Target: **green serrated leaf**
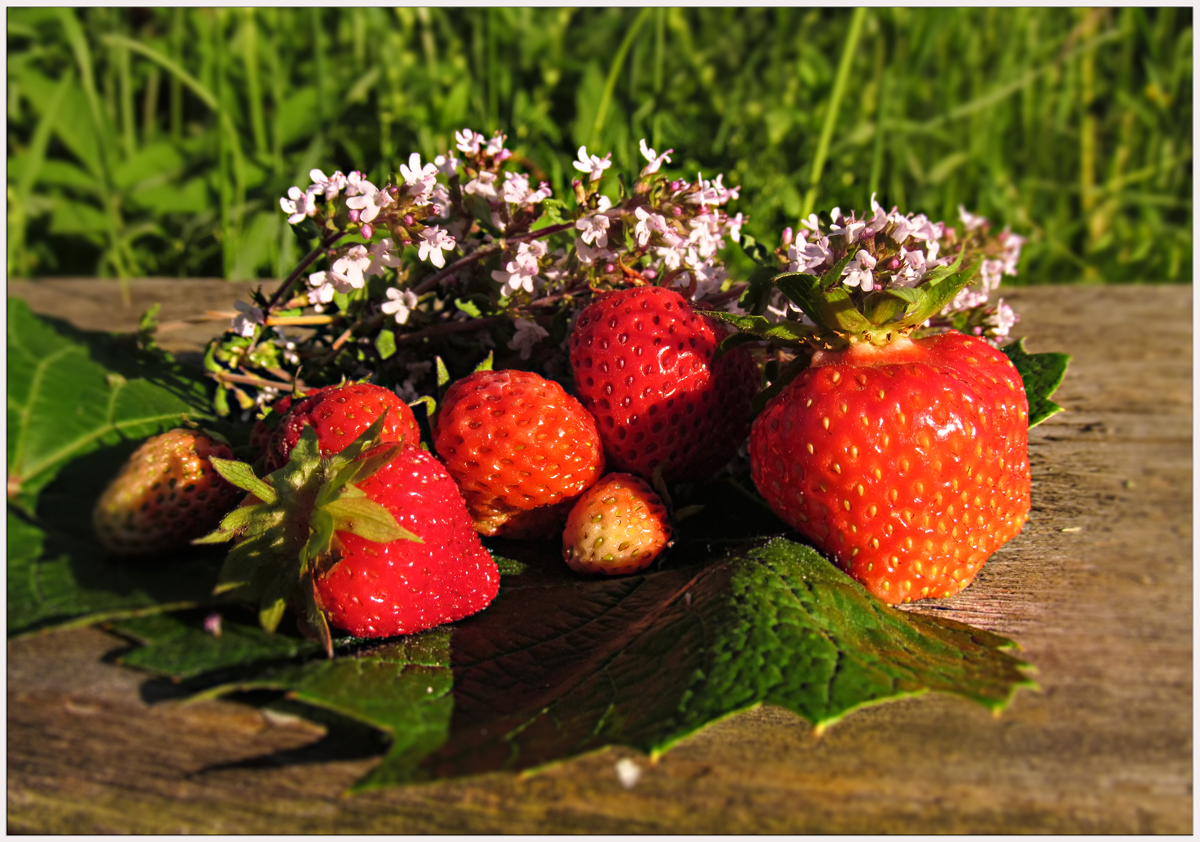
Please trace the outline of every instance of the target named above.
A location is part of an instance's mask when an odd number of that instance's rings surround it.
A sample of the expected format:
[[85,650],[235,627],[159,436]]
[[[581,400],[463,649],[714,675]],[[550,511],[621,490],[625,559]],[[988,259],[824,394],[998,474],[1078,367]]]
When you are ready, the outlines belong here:
[[225,479],[232,484],[252,494],[264,503],[271,504],[275,503],[277,499],[277,494],[271,485],[257,477],[252,467],[246,463],[212,457],[210,461],[215,470]]
[[352,533],[370,541],[385,543],[402,539],[422,543],[422,539],[410,531],[399,526],[391,512],[385,506],[365,497],[341,497],[325,504],[322,510],[332,516],[335,530]]
[[[513,578],[488,610],[454,626],[388,642],[358,654],[347,652],[332,661],[273,661],[245,648],[253,633],[230,624],[220,641],[204,635],[196,620],[186,636],[177,628],[156,645],[146,626],[169,627],[169,618],[121,624],[120,629],[150,640],[126,661],[163,674],[187,673],[197,689],[213,676],[202,698],[263,686],[286,691],[298,699],[379,726],[397,741],[380,764],[355,787],[361,789],[498,771],[531,769],[612,745],[625,745],[657,756],[687,736],[738,711],[766,703],[788,709],[821,728],[864,706],[934,691],[957,695],[998,712],[1020,688],[1034,686],[1008,639],[963,624],[887,607],[812,549],[780,538],[716,559],[642,575],[582,581],[559,566]],[[267,663],[233,682],[225,678],[231,665]],[[225,635],[242,656],[239,662],[222,654]],[[259,637],[263,653],[282,643]],[[363,661],[380,653],[387,666]],[[197,652],[213,667],[199,671]]]
[[1015,366],[1023,379],[1029,404],[1029,426],[1033,427],[1064,409],[1050,399],[1064,379],[1071,357],[1062,353],[1048,353],[1028,354],[1023,347],[1024,339],[1020,339],[1001,349]]
[[183,369],[154,356],[132,352],[111,334],[82,332],[60,321],[35,316],[22,299],[8,298],[7,371],[8,408],[7,445],[9,501],[31,514],[37,506],[38,494],[68,462],[96,450],[147,437],[178,426],[185,414],[195,420],[211,419],[206,385],[186,375]]
[[844,286],[823,290],[821,280],[812,275],[803,273],[784,273],[774,277],[775,283],[786,297],[820,326],[845,334],[859,334],[870,332],[873,326],[857,309]]

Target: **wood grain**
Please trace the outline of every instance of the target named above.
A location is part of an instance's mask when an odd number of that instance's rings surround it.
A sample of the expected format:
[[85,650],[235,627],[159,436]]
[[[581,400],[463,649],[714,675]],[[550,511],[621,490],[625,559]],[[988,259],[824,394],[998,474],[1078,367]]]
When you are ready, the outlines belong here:
[[[1039,693],[1024,692],[1000,718],[964,701],[929,695],[858,712],[817,737],[799,717],[765,707],[736,716],[689,738],[652,766],[636,752],[611,748],[525,778],[506,774],[347,797],[343,790],[377,761],[370,738],[300,719],[271,708],[225,700],[184,706],[172,701],[170,688],[109,662],[124,643],[94,628],[12,640],[8,646],[8,827],[10,832],[233,833],[1192,833],[1192,291],[1190,287],[1020,287],[1005,294],[1024,319],[1017,327],[1031,353],[1060,350],[1074,355],[1071,371],[1055,399],[1068,409],[1032,431],[1033,517],[1021,535],[995,555],[965,594],[915,609],[950,616],[1015,638],[1038,669]],[[140,305],[123,310],[115,282],[59,281],[9,285],[35,308],[89,327],[132,328]],[[228,308],[244,288],[207,281],[133,282],[137,303],[162,296],[165,322],[205,309]],[[634,788],[624,789],[613,766],[622,757],[634,758],[644,772]],[[213,328],[172,338],[174,350],[194,349]]]

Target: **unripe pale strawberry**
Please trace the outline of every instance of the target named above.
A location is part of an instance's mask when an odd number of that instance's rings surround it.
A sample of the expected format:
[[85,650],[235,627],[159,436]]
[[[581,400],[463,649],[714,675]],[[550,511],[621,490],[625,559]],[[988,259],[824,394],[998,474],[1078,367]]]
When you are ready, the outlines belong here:
[[578,500],[569,515],[563,534],[563,552],[566,563],[576,572],[612,575],[634,573],[650,565],[669,545],[672,531],[665,506],[660,498],[644,480],[628,473],[613,473],[604,477]]

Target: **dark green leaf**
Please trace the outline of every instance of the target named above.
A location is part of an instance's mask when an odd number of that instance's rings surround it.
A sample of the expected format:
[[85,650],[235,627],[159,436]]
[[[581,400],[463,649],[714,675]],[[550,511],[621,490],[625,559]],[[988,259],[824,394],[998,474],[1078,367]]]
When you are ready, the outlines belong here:
[[[815,336],[816,332],[813,328],[794,321],[786,320],[772,322],[762,316],[739,315],[721,311],[706,311],[706,315],[714,317],[733,325],[744,335],[749,334],[752,338],[734,340],[731,345],[715,355],[714,360],[732,348],[756,338],[773,340],[777,342],[796,344]],[[723,342],[733,339],[740,334],[735,334]]]
[[374,342],[376,350],[382,360],[386,360],[393,356],[397,350],[397,346],[394,332],[383,328],[377,335]]
[[[703,564],[688,564],[645,575],[582,582],[559,565],[509,580],[492,607],[452,628],[385,642],[379,649],[355,655],[345,652],[333,661],[267,665],[277,641],[261,637],[263,649],[247,649],[248,631],[227,632],[242,661],[224,654],[222,640],[205,639],[198,627],[166,635],[161,649],[145,628],[169,626],[168,618],[119,624],[151,644],[125,660],[146,669],[192,679],[197,688],[242,662],[259,663],[252,674],[208,688],[206,696],[259,686],[287,690],[301,700],[375,724],[393,736],[392,750],[358,788],[540,766],[610,745],[626,745],[656,755],[693,732],[732,713],[766,703],[788,708],[821,728],[866,705],[933,691],[962,696],[997,711],[1005,707],[1018,688],[1032,685],[1006,639],[951,621],[889,608],[808,547],[780,539]],[[206,671],[196,658],[200,650],[210,665]]]
[[1023,338],[1001,349],[1015,366],[1023,379],[1029,404],[1029,427],[1034,426],[1064,409],[1050,399],[1064,378],[1070,359],[1069,355],[1061,353],[1050,353],[1028,354],[1023,347]]
[[106,334],[81,332],[57,321],[36,317],[21,298],[8,298],[8,471],[10,500],[32,513],[38,493],[68,461],[100,448],[147,437],[178,425],[185,414],[196,420],[210,418],[205,384],[172,365],[120,348],[121,338]]
[[271,504],[277,500],[277,495],[275,491],[269,484],[258,478],[251,466],[246,463],[212,457],[210,461],[217,473],[232,484],[252,494],[264,503]]
[[366,497],[340,497],[324,505],[323,510],[333,516],[335,529],[352,533],[372,542],[385,543],[401,539],[424,543],[421,539],[410,531],[399,526],[391,512],[384,506]]
[[775,277],[774,282],[787,298],[819,325],[843,334],[860,334],[871,331],[872,325],[856,308],[844,286],[823,290],[820,279],[805,273],[783,273]]
[[192,550],[153,559],[126,561],[111,558],[90,535],[73,535],[54,529],[48,532],[9,509],[7,517],[7,630],[10,637],[49,629],[90,625],[106,619],[179,609],[209,602],[218,562],[210,551],[206,556]]

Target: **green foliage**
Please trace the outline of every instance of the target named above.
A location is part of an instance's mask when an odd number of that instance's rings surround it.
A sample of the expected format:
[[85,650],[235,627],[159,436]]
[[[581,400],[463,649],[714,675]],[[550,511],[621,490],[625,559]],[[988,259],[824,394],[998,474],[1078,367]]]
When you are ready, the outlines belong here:
[[933,691],[961,696],[999,712],[1019,688],[1033,686],[1009,640],[956,622],[888,608],[810,548],[780,538],[761,546],[655,573],[582,582],[559,563],[532,580],[511,579],[489,610],[454,626],[362,648],[361,641],[330,661],[314,657],[315,649],[289,652],[276,636],[226,622],[218,639],[179,617],[155,617],[120,622],[116,628],[146,645],[124,657],[125,664],[190,681],[201,699],[237,690],[268,688],[288,691],[293,698],[371,723],[393,738],[389,753],[356,789],[541,766],[610,745],[627,745],[656,756],[690,734],[733,713],[766,703],[788,708],[819,728],[867,705]]
[[770,245],[809,208],[866,207],[870,198],[955,223],[959,204],[1029,237],[1019,282],[1191,280],[1192,10],[1132,8],[803,9],[341,8],[12,9],[8,17],[9,275],[85,274],[283,277],[303,252],[277,203],[311,168],[361,170],[380,183],[416,150],[425,160],[452,147],[455,129],[503,130],[536,179],[546,178],[560,198],[570,190],[573,150],[612,151],[615,168],[631,175],[643,165],[636,142],[677,150],[670,167],[689,177],[725,172],[726,184],[741,185],[747,233]]
[[178,425],[185,414],[194,420],[208,418],[208,389],[159,355],[127,352],[130,339],[105,334],[81,332],[59,322],[37,318],[22,299],[9,297],[7,329],[8,419],[8,499],[32,513],[38,492],[70,461],[106,446],[135,441]]
[[1001,349],[1007,355],[1019,372],[1024,382],[1029,403],[1029,427],[1035,426],[1064,409],[1050,398],[1064,379],[1070,359],[1069,355],[1061,353],[1050,353],[1028,354],[1023,347],[1024,343],[1023,338]]

